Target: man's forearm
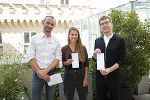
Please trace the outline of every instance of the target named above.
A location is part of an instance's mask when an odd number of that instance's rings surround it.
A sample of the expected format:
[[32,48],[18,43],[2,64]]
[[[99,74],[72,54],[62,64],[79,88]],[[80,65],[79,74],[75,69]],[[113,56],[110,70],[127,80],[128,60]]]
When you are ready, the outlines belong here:
[[40,70],[40,69],[37,63],[36,62],[35,58],[32,58],[29,62],[30,65],[32,69],[36,72],[39,70]]
[[47,73],[52,70],[56,67],[58,66],[59,62],[58,58],[57,60],[56,58],[52,63],[51,65],[46,68]]
[[111,72],[119,68],[119,64],[115,63],[111,68],[110,66],[110,72]]

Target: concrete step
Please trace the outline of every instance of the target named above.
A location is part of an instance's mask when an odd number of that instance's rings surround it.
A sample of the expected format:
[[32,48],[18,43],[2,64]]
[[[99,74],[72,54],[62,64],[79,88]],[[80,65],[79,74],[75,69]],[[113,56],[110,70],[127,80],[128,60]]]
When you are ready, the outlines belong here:
[[134,99],[137,100],[150,100],[150,94],[144,94],[140,95],[134,95]]

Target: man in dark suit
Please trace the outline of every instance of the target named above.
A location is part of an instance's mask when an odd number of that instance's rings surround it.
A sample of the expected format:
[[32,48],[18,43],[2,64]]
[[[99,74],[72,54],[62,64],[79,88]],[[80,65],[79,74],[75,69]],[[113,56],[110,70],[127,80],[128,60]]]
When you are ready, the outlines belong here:
[[126,55],[126,53],[125,40],[121,37],[117,35],[112,32],[113,26],[112,20],[111,17],[107,16],[102,16],[99,20],[100,29],[104,34],[103,36],[96,39],[95,41],[95,45],[94,49],[93,58],[96,62],[97,58],[97,54],[104,53],[104,62],[105,68],[102,70],[97,70],[96,73],[96,83],[98,94],[98,100],[107,100],[107,93],[111,94],[110,95],[110,99],[113,100],[120,100],[119,91],[120,93],[120,78],[119,67],[124,64],[125,59]]

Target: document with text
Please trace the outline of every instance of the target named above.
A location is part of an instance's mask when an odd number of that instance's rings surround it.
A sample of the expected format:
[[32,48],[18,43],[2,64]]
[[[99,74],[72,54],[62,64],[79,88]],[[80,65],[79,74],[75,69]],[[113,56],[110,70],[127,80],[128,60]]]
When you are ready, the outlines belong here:
[[71,52],[73,61],[72,64],[72,68],[79,68],[79,62],[78,53],[72,53]]
[[97,54],[97,70],[104,70],[105,69],[104,58],[104,53],[100,53],[102,54]]
[[60,73],[56,73],[58,74],[54,74],[50,76],[50,81],[48,83],[49,86],[55,85],[63,82],[62,78]]

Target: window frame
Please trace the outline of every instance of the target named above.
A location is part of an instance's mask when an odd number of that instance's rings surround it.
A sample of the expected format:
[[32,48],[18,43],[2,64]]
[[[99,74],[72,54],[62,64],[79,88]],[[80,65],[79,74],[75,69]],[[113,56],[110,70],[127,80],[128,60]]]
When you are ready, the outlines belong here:
[[60,1],[61,5],[69,5],[69,0],[62,0]]
[[[23,33],[23,45],[24,49],[23,47],[23,53],[25,57],[27,56],[27,52],[26,52],[30,42],[32,36],[36,35],[38,33],[34,31],[26,31],[24,32]],[[29,33],[29,42],[27,43],[25,43],[25,34],[26,34]],[[32,35],[33,33],[34,35]],[[34,33],[35,33],[36,34],[34,34]],[[26,48],[26,46],[27,46],[27,47]]]

